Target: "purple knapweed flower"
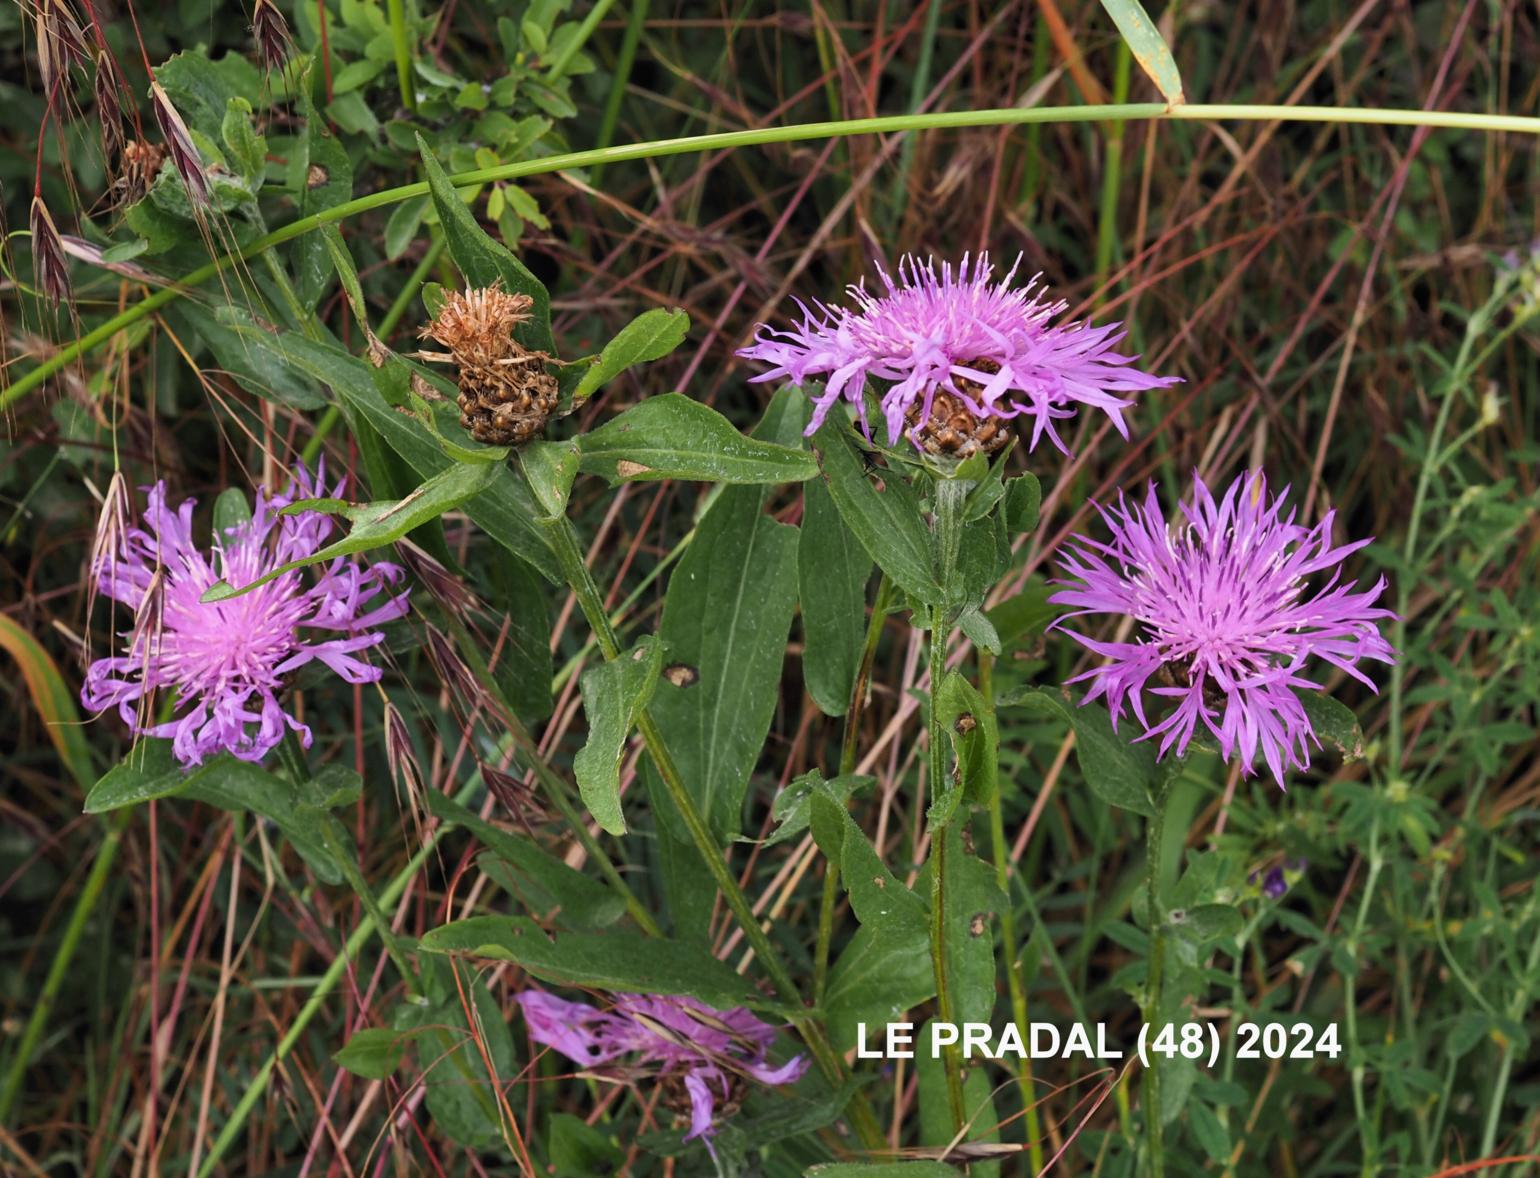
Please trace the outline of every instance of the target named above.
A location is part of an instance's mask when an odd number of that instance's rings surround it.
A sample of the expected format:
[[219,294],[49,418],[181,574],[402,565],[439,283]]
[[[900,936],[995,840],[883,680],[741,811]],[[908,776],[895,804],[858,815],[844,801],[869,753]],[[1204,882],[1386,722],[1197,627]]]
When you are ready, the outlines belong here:
[[681,1107],[687,1097],[690,1127],[683,1140],[703,1139],[709,1148],[718,1102],[731,1109],[740,1101],[745,1078],[771,1086],[794,1083],[808,1067],[808,1058],[799,1055],[776,1067],[766,1059],[777,1032],[742,1007],[720,1012],[688,996],[616,994],[613,1010],[604,1011],[583,1003],[568,1001],[539,990],[527,990],[517,996],[534,1041],[550,1047],[586,1068],[612,1063],[623,1056],[633,1056],[635,1066],[655,1078],[664,1088],[666,1102],[671,1085]]
[[869,434],[862,393],[867,377],[889,383],[881,398],[889,444],[896,444],[907,419],[912,431],[928,422],[936,394],[948,392],[978,419],[1031,418],[1030,450],[1046,434],[1061,451],[1067,451],[1054,423],[1073,417],[1081,404],[1102,409],[1125,439],[1129,434],[1122,412],[1134,403],[1124,395],[1176,383],[1180,378],[1152,376],[1131,366],[1135,358],[1112,350],[1126,334],[1117,322],[1094,328],[1078,322],[1050,324],[1068,307],[1065,301],[1045,302],[1036,276],[1019,287],[1012,287],[1021,258],[996,282],[986,253],[951,266],[907,256],[900,261],[897,280],[879,270],[885,292],[874,296],[859,285],[847,288],[857,310],[800,303],[802,321],[788,331],[760,325],[754,343],[737,354],[772,366],[752,381],[825,379],[808,432],[814,432],[841,397],[855,405]]
[[[1365,658],[1393,663],[1394,652],[1377,627],[1393,613],[1373,606],[1386,586],[1382,577],[1367,591],[1355,592],[1356,583],[1339,584],[1341,563],[1370,540],[1332,546],[1333,511],[1312,528],[1295,522],[1295,512],[1283,513],[1288,490],[1270,498],[1262,473],[1238,476],[1218,502],[1195,474],[1194,506],[1181,505],[1185,524],[1167,525],[1151,483],[1143,506],[1120,497],[1117,507],[1100,512],[1113,534],[1110,544],[1076,536],[1060,566],[1071,578],[1049,601],[1077,607],[1063,619],[1098,614],[1126,615],[1139,627],[1136,641],[1107,643],[1074,632],[1075,639],[1107,661],[1070,681],[1093,681],[1083,703],[1105,696],[1115,726],[1127,702],[1148,738],[1160,736],[1159,754],[1185,751],[1200,720],[1217,739],[1224,758],[1236,751],[1248,776],[1259,752],[1281,787],[1285,768],[1308,768],[1310,741],[1321,746],[1296,692],[1321,689],[1301,676],[1307,660],[1316,656],[1374,689],[1356,663]],[[1157,672],[1164,684],[1149,691],[1176,701],[1175,710],[1155,724],[1145,716],[1144,690]],[[1307,578],[1329,572],[1325,586],[1309,593]]]
[[[282,516],[279,511],[296,500],[327,496],[322,469],[312,476],[300,465],[285,492],[273,495],[259,489],[252,518],[215,537],[210,557],[201,552],[192,537],[194,499],[174,511],[167,506],[165,482],[149,487],[142,527],[125,527],[114,544],[97,554],[92,571],[99,591],[134,611],[134,627],[125,633],[127,653],[93,661],[87,672],[80,699],[92,711],[114,706],[136,734],[171,738],[174,755],[184,765],[196,765],[210,755],[226,751],[243,760],[259,761],[281,740],[287,724],[309,748],[312,733],[278,702],[285,676],[315,660],[351,683],[378,681],[382,672],[356,656],[384,639],[377,627],[407,613],[407,592],[374,600],[404,574],[398,566],[381,562],[366,567],[350,557],[286,573],[245,595],[207,604],[199,598],[221,579],[238,589],[283,564],[319,552],[334,528],[329,516],[313,510]],[[174,689],[176,714],[164,724],[145,724],[154,691]],[[339,497],[346,483],[343,478],[329,493]]]

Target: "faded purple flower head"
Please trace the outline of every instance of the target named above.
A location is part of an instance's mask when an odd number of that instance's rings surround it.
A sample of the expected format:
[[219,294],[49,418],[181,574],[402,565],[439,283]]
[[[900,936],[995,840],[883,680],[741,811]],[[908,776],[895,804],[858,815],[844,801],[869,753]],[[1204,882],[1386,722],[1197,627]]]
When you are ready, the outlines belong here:
[[[399,566],[381,562],[366,567],[350,557],[286,573],[247,594],[218,602],[202,603],[203,593],[221,579],[238,589],[283,564],[319,552],[334,528],[329,516],[313,510],[282,516],[279,510],[297,500],[326,496],[323,467],[313,476],[300,465],[286,491],[273,496],[259,489],[252,518],[215,538],[210,556],[200,551],[192,536],[194,499],[174,511],[167,506],[164,481],[150,487],[142,525],[121,529],[117,543],[97,554],[92,567],[98,590],[134,611],[125,654],[93,661],[80,694],[85,707],[98,711],[114,705],[135,733],[172,739],[175,757],[186,766],[223,751],[247,761],[259,761],[281,740],[287,724],[308,748],[313,736],[278,700],[286,675],[316,660],[350,683],[375,682],[382,672],[357,656],[385,637],[376,627],[407,613],[407,591],[374,600],[403,575]],[[154,691],[175,690],[175,715],[164,724],[146,724]],[[339,497],[346,483],[344,478],[328,493]]]
[[628,1055],[667,1089],[671,1080],[688,1098],[690,1128],[683,1140],[705,1139],[709,1149],[718,1104],[735,1105],[744,1077],[768,1086],[794,1083],[808,1067],[808,1058],[799,1055],[776,1067],[766,1058],[777,1031],[742,1007],[720,1012],[688,996],[617,994],[611,1012],[563,999],[539,990],[527,990],[518,995],[533,1041],[553,1048],[584,1068],[607,1064]]
[[754,343],[737,354],[772,366],[753,381],[826,379],[808,433],[815,431],[842,396],[856,406],[869,433],[862,394],[867,377],[890,383],[881,399],[889,444],[896,444],[908,418],[912,430],[926,423],[938,391],[952,393],[975,417],[1006,420],[1024,416],[1032,419],[1029,450],[1046,434],[1059,449],[1067,452],[1054,423],[1073,417],[1080,405],[1102,409],[1125,439],[1129,434],[1122,412],[1135,402],[1124,395],[1176,383],[1180,378],[1152,376],[1131,366],[1134,358],[1112,350],[1125,336],[1120,324],[1049,323],[1067,308],[1065,301],[1046,302],[1035,278],[1012,288],[1020,260],[997,282],[986,253],[953,265],[907,256],[900,261],[897,280],[879,270],[885,292],[875,296],[859,285],[848,288],[857,310],[799,303],[803,321],[788,331],[760,325]]
[[1269,899],[1279,899],[1303,876],[1308,867],[1308,860],[1303,857],[1271,868],[1259,878],[1258,872],[1252,872],[1247,881],[1258,890],[1261,895]]
[[[1224,758],[1236,751],[1248,776],[1259,752],[1281,788],[1286,768],[1308,768],[1310,743],[1321,744],[1295,691],[1317,691],[1320,686],[1301,677],[1308,659],[1316,656],[1374,688],[1357,664],[1363,658],[1393,663],[1394,652],[1377,627],[1394,614],[1374,605],[1386,586],[1382,577],[1367,591],[1355,592],[1356,583],[1339,584],[1341,563],[1370,540],[1332,546],[1333,511],[1312,528],[1297,523],[1285,506],[1288,490],[1270,498],[1263,474],[1244,473],[1217,502],[1196,474],[1194,504],[1180,507],[1185,521],[1168,527],[1151,483],[1142,506],[1120,495],[1117,507],[1100,511],[1113,535],[1110,544],[1075,536],[1060,566],[1072,579],[1049,600],[1076,607],[1064,620],[1097,613],[1131,617],[1139,631],[1134,642],[1103,642],[1074,632],[1077,641],[1107,661],[1071,681],[1092,680],[1084,702],[1105,696],[1115,726],[1127,702],[1148,737],[1160,737],[1159,754],[1185,751],[1200,720],[1216,738]],[[1156,724],[1146,718],[1144,695],[1149,679],[1159,673],[1163,685],[1149,688],[1151,694],[1174,700],[1177,707]],[[1327,573],[1326,583],[1311,593],[1306,580]]]

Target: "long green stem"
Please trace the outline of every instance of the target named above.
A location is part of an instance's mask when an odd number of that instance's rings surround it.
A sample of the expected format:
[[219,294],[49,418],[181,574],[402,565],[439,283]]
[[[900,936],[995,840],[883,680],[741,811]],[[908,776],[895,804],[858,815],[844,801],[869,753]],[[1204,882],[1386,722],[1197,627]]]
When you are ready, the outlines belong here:
[[[1479,113],[1380,108],[1350,108],[1233,104],[1192,104],[1171,108],[1160,102],[944,112],[807,123],[652,141],[569,153],[464,172],[448,177],[456,187],[641,159],[842,136],[991,126],[1132,120],[1313,122],[1423,127],[1540,135],[1540,118]],[[210,262],[143,299],[42,361],[0,394],[0,410],[16,402],[55,373],[131,325],[237,264],[322,226],[429,193],[424,181],[367,194],[299,219]]]
[[[698,809],[650,713],[643,709],[636,725],[671,802],[676,808],[699,855],[775,987],[782,1002],[794,1007],[800,1002],[798,988],[725,861],[724,853]],[[610,662],[620,656],[619,643],[569,520],[564,515],[551,522],[547,532],[555,555],[605,659]],[[790,1018],[828,1081],[836,1086],[845,1079],[845,1068],[824,1034],[821,1024],[810,1014],[791,1014]],[[885,1148],[881,1130],[863,1094],[857,1091],[850,1100],[851,1121],[866,1147],[875,1150]]]
[[[612,143],[625,93],[649,9],[649,0],[632,0],[629,8],[627,24],[618,53],[595,144],[598,149],[608,148]],[[591,184],[597,188],[602,174],[602,166],[593,168],[590,175]]]
[[406,23],[405,0],[387,0],[387,9],[393,47],[400,97],[407,110],[415,111],[417,106],[413,77],[412,48]]
[[73,908],[59,945],[27,1022],[17,1043],[0,1092],[0,1125],[4,1125],[19,1091],[28,1066],[69,969],[86,925],[102,893],[119,849],[130,811],[125,810],[113,814],[105,824],[105,836]]
[[[989,815],[992,853],[998,887],[1005,899],[1000,915],[1005,970],[1010,1004],[1015,1025],[1021,1029],[1029,1026],[1027,1001],[1018,963],[1020,948],[1010,881],[1010,852],[1004,829],[1001,790],[997,784],[989,800]],[[1031,1173],[1040,1173],[1044,1167],[1040,1125],[1030,1055],[1023,1054],[1017,1065]],[[993,658],[986,652],[979,651],[979,688],[987,709],[992,712],[995,706],[992,685]]]
[[1154,802],[1154,814],[1146,821],[1146,883],[1150,934],[1143,1020],[1149,1029],[1148,1065],[1143,1072],[1143,1116],[1147,1146],[1147,1173],[1150,1178],[1161,1178],[1164,1174],[1163,1135],[1160,1090],[1162,1052],[1154,1046],[1163,1023],[1163,982],[1167,916],[1160,898],[1160,870],[1166,808],[1172,792],[1171,784],[1180,769],[1172,769],[1162,776]]
[[[946,937],[947,925],[946,889],[950,832],[947,826],[932,828],[930,852],[931,885],[930,944],[936,991],[937,1014],[940,1022],[956,1025],[955,1007],[948,974]],[[945,607],[935,606],[930,611],[929,667],[931,696],[928,718],[929,774],[932,797],[938,797],[947,787],[947,736],[943,730],[938,702],[938,694],[945,675],[947,623]],[[955,1127],[961,1129],[966,1119],[959,1047],[953,1042],[943,1046],[943,1061],[950,1109]]]
[[614,0],[597,0],[579,27],[576,35],[567,42],[562,52],[551,64],[546,76],[546,80],[553,83],[564,76],[578,53],[590,38],[599,23],[612,7]]

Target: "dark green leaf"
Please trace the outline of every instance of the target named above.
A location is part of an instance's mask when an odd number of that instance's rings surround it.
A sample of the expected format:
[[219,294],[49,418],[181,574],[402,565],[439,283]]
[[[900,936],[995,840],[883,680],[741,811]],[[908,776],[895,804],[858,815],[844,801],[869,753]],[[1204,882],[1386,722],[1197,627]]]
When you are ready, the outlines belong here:
[[931,540],[914,493],[896,470],[878,470],[876,482],[866,473],[847,424],[831,419],[816,433],[813,443],[830,493],[844,522],[870,556],[898,586],[926,603],[940,603],[943,595],[932,566]]
[[579,468],[580,458],[578,439],[559,441],[534,440],[518,450],[518,458],[546,520],[553,520],[564,515],[572,485]]
[[580,404],[606,383],[631,366],[659,359],[675,350],[684,339],[689,327],[689,316],[685,311],[678,309],[653,308],[634,319],[607,343],[596,360],[582,375],[573,396],[574,403]]
[[1334,698],[1322,692],[1309,690],[1296,693],[1314,732],[1322,741],[1337,748],[1347,762],[1361,759],[1364,754],[1364,740],[1361,728],[1354,713]]
[[1040,511],[1042,494],[1039,480],[1029,472],[1010,480],[1006,486],[1005,503],[1005,521],[1010,532],[1017,534],[1030,532],[1036,527]]
[[1151,794],[1156,772],[1154,755],[1147,743],[1132,744],[1126,724],[1123,734],[1113,731],[1107,711],[1100,706],[1075,707],[1055,691],[1047,688],[1029,688],[1016,697],[999,701],[1001,705],[1014,704],[1042,714],[1058,715],[1072,726],[1076,737],[1076,753],[1090,789],[1103,802],[1147,816],[1153,816]]
[[355,1033],[333,1057],[335,1062],[349,1072],[367,1079],[382,1080],[392,1074],[400,1064],[412,1034],[388,1028],[366,1028]]
[[431,929],[420,941],[421,949],[433,953],[456,953],[514,962],[545,982],[623,992],[690,995],[720,1009],[738,1005],[765,1006],[748,980],[703,949],[660,938],[648,938],[618,931],[602,933],[561,933],[552,938],[535,922],[524,917],[478,916]]
[[870,926],[860,927],[831,967],[824,1003],[830,1040],[837,1051],[849,1051],[857,1045],[857,1025],[864,1022],[869,1029],[898,1020],[903,1013],[932,998],[936,992],[926,927],[922,927],[902,932]]
[[772,807],[772,817],[778,824],[775,830],[763,843],[767,847],[775,845],[804,832],[809,827],[811,800],[815,792],[825,791],[839,803],[844,804],[853,793],[872,785],[874,778],[855,774],[838,776],[826,782],[816,770],[795,778],[776,795]]
[[866,587],[872,572],[873,560],[845,525],[822,479],[812,479],[803,484],[804,508],[798,543],[799,596],[805,638],[802,660],[804,682],[813,701],[826,716],[843,716],[847,711],[865,645],[866,613]]
[[612,482],[653,480],[672,478],[740,484],[799,482],[815,475],[817,466],[805,451],[744,436],[713,409],[676,392],[649,397],[580,439],[583,470],[603,475]]
[[324,812],[315,803],[322,798],[307,795],[292,783],[253,764],[224,754],[185,772],[174,759],[169,740],[142,739],[119,764],[105,774],[87,794],[86,813],[102,813],[158,798],[183,797],[205,802],[231,812],[251,812],[272,821],[285,835],[320,880],[337,885],[344,879],[318,827]]
[[620,835],[627,832],[620,799],[620,765],[628,736],[653,694],[662,668],[663,643],[656,639],[645,639],[631,651],[617,659],[588,667],[581,676],[582,701],[589,728],[587,740],[574,759],[573,769],[584,804],[601,827],[611,834]]
[[736,838],[750,773],[758,761],[779,697],[781,671],[796,595],[796,529],[776,523],[762,513],[763,493],[757,487],[728,487],[701,521],[695,538],[671,576],[659,631],[672,661],[693,670],[698,677],[687,686],[660,683],[651,708],[688,787],[695,791],[697,804],[719,839]]
[[488,872],[504,889],[525,899],[532,910],[544,914],[559,905],[563,921],[579,931],[602,928],[618,920],[626,910],[624,900],[606,885],[575,870],[528,838],[501,830],[441,793],[432,790],[427,793],[428,810],[440,819],[466,828],[513,873],[511,878]]
[[550,298],[545,286],[507,248],[483,231],[459,193],[450,182],[428,145],[419,135],[418,144],[432,199],[452,257],[471,287],[500,286],[505,292],[527,295],[533,301],[533,312],[530,319],[515,329],[514,336],[526,348],[555,355],[556,348],[550,325]]

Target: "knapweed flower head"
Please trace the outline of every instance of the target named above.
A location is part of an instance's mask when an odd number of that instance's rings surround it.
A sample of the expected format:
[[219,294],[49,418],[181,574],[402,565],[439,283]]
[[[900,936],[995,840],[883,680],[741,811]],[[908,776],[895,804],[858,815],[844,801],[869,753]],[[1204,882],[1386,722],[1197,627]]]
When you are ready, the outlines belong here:
[[688,996],[616,994],[613,1009],[606,1011],[537,990],[526,990],[518,996],[532,1039],[561,1053],[583,1068],[614,1067],[619,1075],[648,1076],[662,1087],[664,1102],[689,1119],[687,1141],[702,1137],[709,1147],[718,1119],[736,1110],[750,1081],[775,1087],[797,1081],[809,1065],[806,1056],[797,1056],[778,1066],[768,1062],[768,1052],[778,1031],[743,1008],[720,1011]]
[[[1060,621],[1103,613],[1133,619],[1137,633],[1133,641],[1102,641],[1074,632],[1076,640],[1106,661],[1072,680],[1092,682],[1083,702],[1105,697],[1115,727],[1126,705],[1163,755],[1173,747],[1183,754],[1201,722],[1214,736],[1225,759],[1235,753],[1249,776],[1259,754],[1281,787],[1286,768],[1308,768],[1310,743],[1321,746],[1297,693],[1321,690],[1303,675],[1312,657],[1336,667],[1373,689],[1373,683],[1357,665],[1364,659],[1394,662],[1394,652],[1377,627],[1394,614],[1375,605],[1386,585],[1382,577],[1366,592],[1340,580],[1343,560],[1371,541],[1332,544],[1333,512],[1309,528],[1284,509],[1288,490],[1270,497],[1264,475],[1247,473],[1237,478],[1218,501],[1196,475],[1193,502],[1173,525],[1166,522],[1152,482],[1142,505],[1120,496],[1117,506],[1100,512],[1112,535],[1109,543],[1074,536],[1060,566],[1071,579],[1049,601],[1076,607]],[[1176,705],[1163,719],[1146,715],[1145,690]]]
[[525,294],[504,292],[497,285],[447,294],[433,319],[419,333],[449,349],[447,353],[418,353],[423,358],[457,365],[461,423],[477,441],[498,446],[521,445],[539,435],[559,403],[557,379],[545,370],[546,353],[527,350],[512,336],[515,329],[533,316],[533,300]]
[[[754,381],[825,379],[808,433],[815,431],[842,398],[855,405],[869,434],[863,395],[868,378],[885,383],[881,404],[889,445],[897,443],[907,424],[910,441],[927,449],[964,450],[947,440],[971,419],[987,438],[980,448],[997,448],[1006,439],[1005,423],[1021,418],[1030,420],[1029,450],[1045,435],[1062,451],[1068,451],[1056,428],[1084,406],[1103,410],[1123,437],[1129,436],[1123,412],[1135,402],[1128,395],[1174,383],[1180,378],[1152,376],[1132,366],[1136,358],[1114,351],[1126,333],[1117,322],[1093,328],[1081,322],[1054,322],[1068,307],[1064,301],[1047,301],[1035,278],[1013,287],[1020,260],[998,280],[986,254],[951,265],[907,256],[900,261],[897,278],[879,271],[883,293],[871,294],[861,284],[848,289],[855,309],[800,304],[802,320],[787,331],[761,325],[753,343],[737,354],[771,366]],[[934,414],[939,417],[937,436],[927,432]]]
[[[80,698],[93,711],[116,706],[122,719],[138,734],[171,739],[175,758],[189,767],[223,751],[250,762],[262,759],[282,738],[287,725],[308,748],[313,735],[279,700],[287,677],[308,663],[319,662],[351,684],[378,680],[383,672],[358,656],[384,639],[378,627],[407,613],[407,592],[387,593],[404,573],[385,561],[366,566],[350,557],[287,572],[248,593],[217,602],[200,600],[220,580],[238,589],[286,563],[313,555],[324,546],[335,526],[326,514],[310,510],[281,516],[282,509],[299,499],[342,495],[345,478],[327,491],[322,468],[313,476],[301,465],[282,494],[258,490],[251,518],[216,537],[207,556],[193,539],[194,499],[170,509],[163,480],[148,489],[142,525],[119,528],[114,542],[95,555],[92,572],[98,591],[133,611],[133,627],[124,633],[125,652],[93,661],[87,672]],[[147,724],[157,691],[175,692],[173,717],[162,724]]]

